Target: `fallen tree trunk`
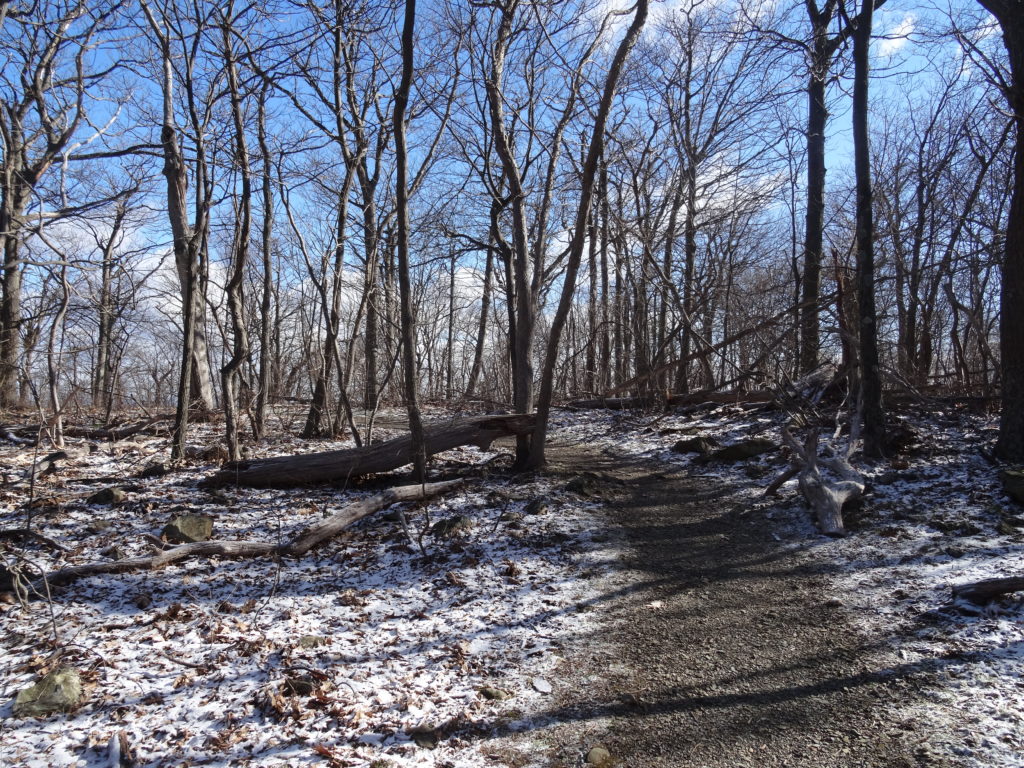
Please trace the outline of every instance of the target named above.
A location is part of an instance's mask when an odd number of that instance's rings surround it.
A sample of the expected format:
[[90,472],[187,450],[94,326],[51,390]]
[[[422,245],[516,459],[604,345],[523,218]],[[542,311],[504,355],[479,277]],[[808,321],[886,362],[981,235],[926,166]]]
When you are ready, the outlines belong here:
[[24,472],[19,476],[13,479],[4,477],[10,488],[29,484],[56,471],[57,467],[57,462],[67,459],[68,455],[65,451],[61,450],[49,454],[37,460],[31,468]]
[[1024,577],[1013,577],[999,578],[984,580],[956,585],[951,588],[954,599],[961,598],[976,604],[981,605],[1005,594],[1024,590]]
[[710,403],[729,404],[736,403],[741,404],[764,403],[770,402],[775,398],[772,393],[759,391],[747,392],[733,392],[703,391],[694,393],[667,395],[656,395],[620,398],[600,398],[582,399],[570,401],[566,407],[579,410],[598,409],[617,410],[640,409],[658,407],[674,407]]
[[347,505],[334,515],[302,531],[292,541],[280,543],[219,540],[187,543],[146,556],[69,566],[46,574],[33,585],[40,594],[45,593],[45,587],[65,585],[79,579],[95,575],[123,573],[148,570],[157,570],[173,563],[196,557],[222,557],[245,558],[280,556],[301,557],[362,518],[397,503],[432,498],[462,485],[462,479],[442,482],[397,487]]
[[175,414],[163,414],[150,417],[128,424],[96,428],[72,425],[65,425],[64,430],[65,436],[85,439],[117,441],[147,431],[152,427],[161,423],[173,421]]
[[[200,484],[206,488],[233,484],[252,487],[287,487],[343,481],[360,476],[389,471],[413,462],[413,447],[409,434],[380,444],[358,448],[229,463]],[[425,428],[425,445],[428,456],[463,445],[475,445],[485,450],[497,438],[527,434],[533,430],[535,416],[518,414],[476,417],[460,421],[436,423]]]

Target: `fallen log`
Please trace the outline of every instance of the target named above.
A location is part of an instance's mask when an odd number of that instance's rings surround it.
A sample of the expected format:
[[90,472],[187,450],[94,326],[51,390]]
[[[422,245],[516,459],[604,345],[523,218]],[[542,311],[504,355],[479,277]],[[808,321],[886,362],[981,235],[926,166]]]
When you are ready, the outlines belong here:
[[951,588],[954,599],[961,598],[978,605],[982,605],[1002,595],[1024,590],[1024,577],[1017,576],[984,580],[956,585]]
[[302,531],[291,541],[280,543],[233,540],[215,540],[183,544],[146,556],[69,566],[46,574],[35,582],[34,586],[38,593],[44,594],[46,586],[61,586],[89,576],[151,570],[157,570],[173,563],[196,557],[220,557],[247,558],[281,556],[301,557],[359,520],[396,503],[432,498],[462,485],[462,479],[397,487],[347,505],[334,515]]
[[[366,447],[227,463],[218,471],[200,484],[203,488],[236,485],[255,487],[290,487],[342,481],[365,475],[390,471],[411,463],[413,459],[412,437],[405,435],[383,443]],[[495,440],[504,437],[528,434],[534,429],[535,415],[485,415],[459,421],[428,424],[425,429],[426,452],[428,456],[463,445],[475,445],[484,450]]]
[[581,399],[570,401],[566,407],[581,410],[601,409],[614,410],[645,409],[657,407],[676,407],[706,403],[729,404],[759,404],[771,402],[775,396],[771,393],[759,391],[745,392],[725,392],[708,390],[694,393],[667,395],[656,395],[616,398],[617,397]]
[[31,468],[14,478],[4,478],[10,487],[15,487],[32,484],[36,480],[40,479],[56,471],[57,467],[57,462],[67,459],[69,455],[64,451],[55,451],[37,460]]
[[136,435],[145,431],[150,431],[150,428],[162,423],[173,421],[175,414],[161,414],[142,419],[132,423],[115,426],[109,426],[94,428],[75,425],[64,425],[64,436],[96,440],[107,440],[114,442]]

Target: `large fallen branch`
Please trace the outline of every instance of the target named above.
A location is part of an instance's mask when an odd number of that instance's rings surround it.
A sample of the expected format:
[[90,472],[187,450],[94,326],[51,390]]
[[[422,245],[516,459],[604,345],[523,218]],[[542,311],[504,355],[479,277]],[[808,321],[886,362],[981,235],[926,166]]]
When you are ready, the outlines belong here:
[[[411,463],[414,457],[411,437],[405,435],[384,443],[357,449],[349,449],[229,463],[202,483],[206,488],[233,484],[254,487],[287,487],[349,480],[359,476],[389,471]],[[427,457],[463,445],[475,445],[485,450],[497,438],[528,434],[534,429],[535,415],[498,415],[476,417],[459,421],[429,424],[424,431]]]
[[460,486],[462,479],[442,482],[397,487],[347,505],[337,513],[306,529],[290,541],[280,543],[227,540],[187,543],[145,556],[70,566],[48,573],[35,583],[35,588],[42,594],[46,585],[55,586],[63,585],[85,577],[102,574],[112,574],[159,569],[176,562],[197,557],[222,557],[245,558],[280,556],[300,557],[336,535],[342,530],[368,515],[397,503],[432,498]]
[[952,586],[952,593],[954,598],[961,598],[976,604],[981,605],[1003,595],[1024,590],[1024,578],[1022,576],[990,579]]
[[746,392],[718,392],[709,390],[694,393],[615,398],[595,398],[570,401],[566,407],[574,409],[596,409],[619,410],[638,409],[658,407],[674,407],[707,403],[718,403],[722,404],[741,403],[745,404],[770,402],[775,398],[772,393],[760,391]]

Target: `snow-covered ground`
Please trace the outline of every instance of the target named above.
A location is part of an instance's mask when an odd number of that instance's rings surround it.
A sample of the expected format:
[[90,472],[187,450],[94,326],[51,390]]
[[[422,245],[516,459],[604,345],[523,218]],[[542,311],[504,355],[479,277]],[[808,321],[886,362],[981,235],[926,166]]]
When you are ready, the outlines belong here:
[[[870,488],[861,505],[846,514],[851,536],[835,540],[817,534],[793,479],[781,488],[782,502],[760,499],[754,505],[778,526],[778,538],[833,574],[834,598],[843,601],[849,621],[871,638],[887,645],[893,673],[911,680],[925,700],[912,709],[890,713],[893,728],[921,732],[921,751],[952,759],[971,768],[1019,768],[1024,765],[1024,599],[1019,592],[982,608],[951,598],[951,586],[984,579],[1024,574],[1024,510],[1003,493],[996,468],[981,453],[995,442],[996,420],[965,411],[949,410],[900,416],[913,433],[910,447],[891,462],[857,463],[866,473]],[[724,445],[754,435],[779,439],[780,414],[748,415],[736,406],[721,406],[687,416],[577,415],[564,432],[582,437],[598,433],[618,450],[662,462],[690,464],[694,458],[670,450],[678,437],[711,436]],[[711,464],[693,471],[712,473],[746,487],[753,499],[784,467],[771,455],[735,465]]]
[[[426,547],[427,557],[406,535],[399,519],[378,513],[300,560],[195,560],[154,572],[99,576],[73,583],[46,601],[1,605],[0,766],[110,765],[122,732],[140,765],[237,765],[442,766],[491,766],[483,736],[510,729],[543,706],[559,676],[560,650],[569,634],[587,630],[588,580],[604,571],[606,554],[591,539],[587,503],[543,480],[514,481],[495,476],[470,481],[460,493],[406,510],[410,533]],[[31,565],[40,568],[102,560],[115,544],[123,557],[146,553],[145,534],[156,534],[177,512],[199,512],[215,517],[214,538],[278,541],[370,491],[272,491],[230,488],[215,497],[194,488],[211,466],[157,480],[131,479],[167,441],[141,440],[83,458],[39,487],[34,530],[71,546],[59,562],[42,548],[31,547]],[[12,718],[13,696],[59,662],[80,669],[87,692],[87,702],[73,714],[39,720]],[[87,505],[83,498],[100,486],[80,481],[103,476],[122,479],[130,500],[119,508]],[[432,534],[429,527],[461,514],[473,524],[450,538]],[[25,513],[11,492],[0,528],[23,526]],[[490,456],[470,448],[445,454],[442,460],[478,462]],[[8,469],[28,463],[28,452],[9,449],[3,457]],[[530,501],[548,501],[545,509],[526,511]]]
[[[586,501],[541,477],[516,480],[494,474],[470,481],[460,493],[406,510],[412,534],[428,549],[425,558],[393,515],[377,514],[300,560],[196,560],[154,572],[89,578],[61,590],[51,602],[0,605],[0,765],[110,765],[112,738],[123,732],[140,765],[305,765],[468,768],[495,764],[509,744],[487,737],[515,731],[545,709],[569,638],[592,629],[586,607],[596,579],[612,571],[616,552],[592,536],[594,516]],[[777,439],[780,415],[720,405],[685,415],[562,413],[555,417],[554,439],[604,446],[611,452],[688,465],[693,472],[726,479],[775,525],[777,539],[833,573],[834,593],[860,630],[888,646],[893,672],[921,682],[926,699],[910,711],[891,711],[892,727],[913,731],[917,722],[940,734],[921,747],[975,767],[1024,765],[1024,670],[1022,604],[1011,597],[983,609],[950,601],[951,584],[1024,572],[1024,518],[999,487],[996,470],[978,451],[994,437],[990,421],[962,411],[911,417],[915,445],[896,461],[866,466],[871,487],[864,502],[846,516],[853,535],[839,541],[817,535],[792,480],[777,501],[760,498],[761,491],[784,465],[776,454],[734,464],[692,465],[693,457],[670,450],[679,438],[706,435],[726,444],[752,435]],[[196,511],[215,517],[215,538],[278,541],[371,490],[268,491],[230,488],[217,497],[195,488],[212,464],[156,480],[134,476],[167,445],[165,440],[142,439],[79,458],[36,490],[34,529],[71,547],[58,561],[43,546],[27,548],[35,568],[95,561],[119,548],[122,556],[146,553],[145,535],[156,534],[175,513]],[[71,715],[32,720],[12,718],[13,695],[58,662],[82,670],[87,702]],[[86,495],[118,480],[130,497],[120,508],[86,505]],[[0,495],[0,528],[24,525],[23,494]],[[452,539],[434,535],[428,527],[461,514],[474,523]],[[466,448],[440,457],[454,464],[483,462],[494,455]],[[24,468],[30,452],[12,447],[0,451],[5,470]],[[309,451],[313,445],[281,440],[263,452]],[[534,499],[549,503],[534,515],[526,511]]]

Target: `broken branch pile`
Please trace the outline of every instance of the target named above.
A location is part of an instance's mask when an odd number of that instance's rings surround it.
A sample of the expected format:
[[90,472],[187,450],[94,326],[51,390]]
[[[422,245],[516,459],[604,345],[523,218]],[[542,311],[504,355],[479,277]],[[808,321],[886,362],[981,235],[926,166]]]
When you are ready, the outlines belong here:
[[108,573],[122,573],[147,570],[156,570],[176,562],[195,557],[262,557],[279,556],[300,557],[364,517],[397,503],[432,498],[460,486],[462,479],[441,482],[397,487],[347,505],[335,514],[304,530],[290,541],[278,543],[231,540],[192,542],[156,552],[151,555],[65,567],[47,574],[35,584],[41,593],[47,584],[51,586],[63,585],[85,577]]

